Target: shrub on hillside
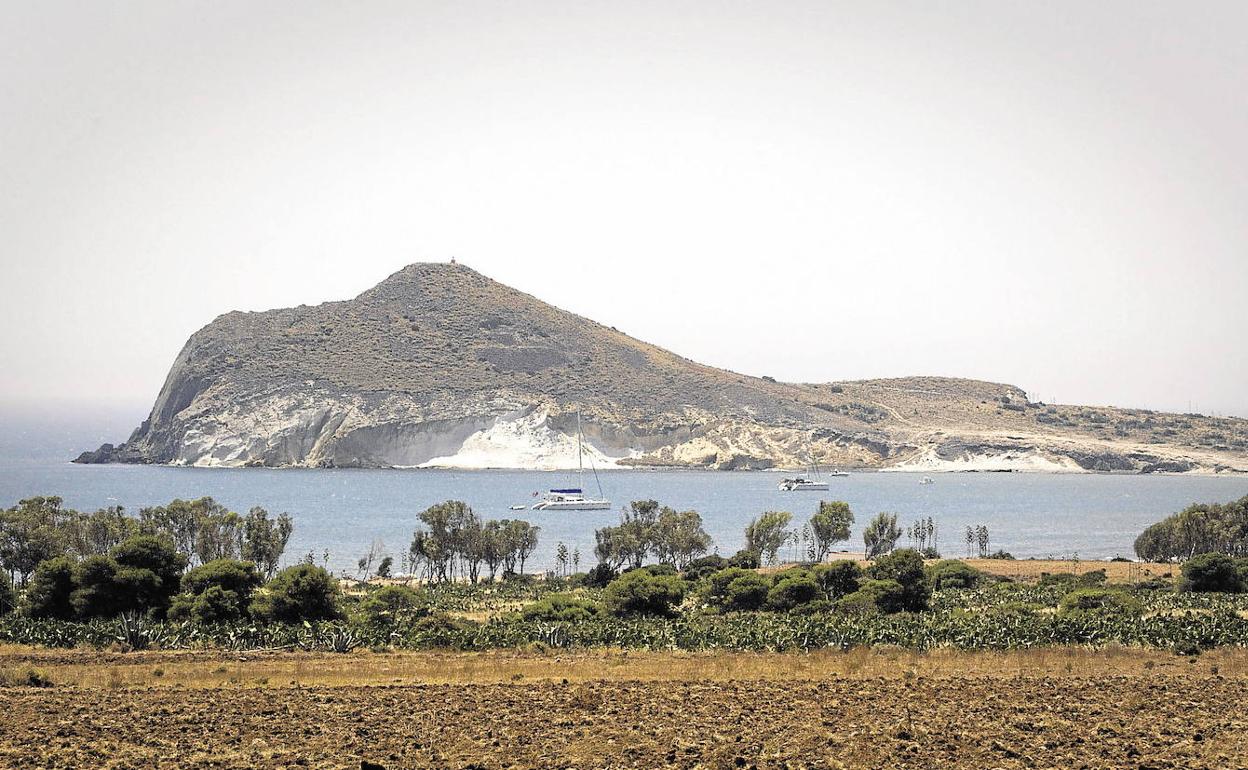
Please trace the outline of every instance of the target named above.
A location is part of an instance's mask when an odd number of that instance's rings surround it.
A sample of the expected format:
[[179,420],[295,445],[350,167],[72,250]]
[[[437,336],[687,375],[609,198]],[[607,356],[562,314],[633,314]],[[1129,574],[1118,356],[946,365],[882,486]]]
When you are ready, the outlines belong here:
[[676,575],[653,575],[644,570],[635,570],[619,577],[605,588],[605,605],[608,612],[615,616],[642,615],[671,616],[675,614],[675,609],[685,597],[685,583]]
[[333,577],[322,568],[306,563],[293,566],[281,571],[262,590],[258,591],[251,605],[251,614],[258,618],[292,623],[307,620],[337,619],[342,615],[338,607],[339,589]]
[[757,569],[760,565],[760,558],[758,553],[747,549],[742,549],[728,559],[728,566],[744,569]]
[[1239,593],[1248,589],[1244,582],[1240,564],[1230,557],[1220,553],[1206,553],[1195,556],[1182,564],[1179,590],[1190,592],[1212,592]]

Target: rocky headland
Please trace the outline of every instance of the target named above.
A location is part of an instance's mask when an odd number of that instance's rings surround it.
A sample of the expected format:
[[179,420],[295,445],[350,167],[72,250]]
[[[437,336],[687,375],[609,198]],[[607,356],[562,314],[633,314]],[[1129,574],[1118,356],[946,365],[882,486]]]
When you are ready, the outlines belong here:
[[1033,403],[1015,386],[952,378],[921,377],[814,384],[784,383],[705,366],[543,302],[458,264],[413,264],[350,301],[221,316],[192,336],[176,358],[150,415],[124,443],[82,453],[76,463],[126,462],[213,466],[560,468],[575,467],[577,414],[583,427],[585,450],[597,467],[634,466],[727,469],[799,468],[808,465],[928,471],[1248,472],[1248,420],[1125,409]]

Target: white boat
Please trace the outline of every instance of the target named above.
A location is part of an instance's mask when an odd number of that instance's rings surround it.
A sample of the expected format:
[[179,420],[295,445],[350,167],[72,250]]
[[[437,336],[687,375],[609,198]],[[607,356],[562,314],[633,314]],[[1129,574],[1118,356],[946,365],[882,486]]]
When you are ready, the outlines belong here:
[[831,471],[828,475],[831,477],[848,477],[850,474],[850,472],[837,469]]
[[[591,459],[591,468],[598,487],[598,498],[585,497],[583,485],[575,488],[551,489],[543,496],[542,500],[532,506],[532,510],[610,510],[611,502],[605,498],[596,470],[592,466]],[[584,469],[582,444],[583,440],[580,411],[577,412],[577,422],[578,477],[583,480]]]
[[819,491],[828,490],[829,486],[827,482],[811,480],[800,477],[789,479],[783,479],[779,486],[780,491]]
[[540,502],[532,506],[532,510],[608,510],[612,507],[609,500],[587,498],[580,488],[569,488],[567,489],[554,489],[547,491]]
[[934,480],[929,476],[923,476],[919,483],[922,485],[929,485],[934,483]]

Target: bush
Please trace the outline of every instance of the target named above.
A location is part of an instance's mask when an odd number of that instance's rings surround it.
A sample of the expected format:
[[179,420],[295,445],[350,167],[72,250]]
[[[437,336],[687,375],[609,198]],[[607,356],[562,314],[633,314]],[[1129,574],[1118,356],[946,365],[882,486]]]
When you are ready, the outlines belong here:
[[813,575],[825,598],[831,601],[837,600],[858,590],[863,578],[863,572],[860,566],[855,562],[847,560],[839,560],[833,563],[817,565],[813,571]]
[[1001,549],[988,555],[987,558],[1001,560],[1015,560],[1015,557],[1010,553]]
[[587,572],[582,584],[588,587],[604,588],[612,582],[618,575],[617,571],[609,565],[605,563],[599,563]]
[[976,587],[984,576],[982,572],[977,570],[961,561],[952,559],[937,562],[927,567],[926,572],[927,578],[934,590],[953,589],[967,589]]
[[1058,614],[1065,617],[1078,617],[1084,615],[1138,615],[1142,611],[1138,601],[1123,591],[1114,589],[1096,588],[1081,588],[1066,594],[1059,603]]
[[712,555],[690,561],[681,575],[689,582],[696,582],[714,573],[724,569],[728,566],[728,560],[718,555]]
[[1243,582],[1238,564],[1231,557],[1218,553],[1206,553],[1195,556],[1182,564],[1181,571],[1182,575],[1179,585],[1180,591],[1197,592],[1213,592],[1236,593],[1242,592],[1248,588]]
[[341,614],[338,606],[339,590],[336,582],[330,574],[320,567],[305,563],[293,566],[279,572],[254,599],[251,606],[251,613],[258,618],[292,623],[307,620],[338,619]]
[[835,605],[838,610],[853,613],[872,613],[877,612],[887,614],[898,612],[904,609],[907,595],[901,583],[891,579],[870,579],[863,582],[858,590],[841,598]]
[[360,604],[360,613],[366,623],[374,627],[386,627],[411,621],[429,614],[428,598],[423,592],[404,585],[387,585],[370,593]]
[[7,615],[16,608],[17,600],[17,594],[8,572],[0,571],[0,617]]
[[601,604],[588,599],[567,594],[551,594],[538,601],[525,606],[519,613],[524,620],[534,620],[579,622],[593,619],[602,615],[603,611]]
[[900,609],[908,611],[921,611],[927,608],[931,590],[927,581],[923,559],[915,549],[905,548],[896,550],[877,559],[868,569],[868,575],[875,580],[894,580],[901,586],[902,592]]
[[728,559],[728,566],[744,569],[757,569],[760,565],[760,559],[758,553],[746,549],[742,549]]
[[767,594],[767,604],[769,608],[778,611],[787,611],[812,601],[821,595],[820,587],[809,573],[802,571],[797,574],[786,575],[780,576]]
[[[725,610],[757,609],[762,606],[771,584],[770,580],[754,571],[737,567],[729,567],[709,575],[703,590],[704,599],[712,605]],[[740,600],[745,603],[738,606],[735,599],[731,598],[730,585],[740,578],[744,578],[738,589]],[[761,597],[755,604],[749,596],[751,585],[761,587]]]
[[679,574],[677,568],[673,565],[669,563],[660,563],[643,566],[641,569],[655,576],[666,576]]
[[185,592],[194,595],[202,594],[210,586],[218,586],[224,590],[233,592],[245,599],[249,600],[252,594],[262,583],[262,579],[253,563],[229,559],[218,559],[206,563],[190,570],[182,579],[182,587]]
[[652,575],[643,570],[635,570],[619,577],[605,588],[605,604],[608,612],[616,616],[644,615],[671,616],[675,614],[675,607],[684,599],[685,583],[679,577],[670,575]]
[[1082,587],[1097,587],[1105,585],[1107,581],[1107,575],[1105,569],[1102,568],[1084,573],[1078,576],[1076,580],[1076,584]]
[[66,556],[43,561],[38,564],[28,584],[25,596],[26,611],[31,617],[44,618],[71,619],[74,615],[74,609],[70,599],[75,587],[74,575],[75,563]]
[[176,551],[172,544],[161,538],[141,535],[130,538],[114,547],[109,554],[118,567],[116,574],[118,592],[131,598],[122,601],[123,609],[150,611],[162,616],[173,596],[178,593],[183,572],[187,564],[187,558]]
[[[73,573],[74,588],[70,598],[74,614],[80,617],[111,617],[131,608],[132,600],[124,592],[117,578],[119,567],[112,558],[97,555],[89,557],[78,564]],[[157,578],[152,574],[145,589],[152,590],[157,584]],[[139,583],[139,575],[129,574],[126,583]]]

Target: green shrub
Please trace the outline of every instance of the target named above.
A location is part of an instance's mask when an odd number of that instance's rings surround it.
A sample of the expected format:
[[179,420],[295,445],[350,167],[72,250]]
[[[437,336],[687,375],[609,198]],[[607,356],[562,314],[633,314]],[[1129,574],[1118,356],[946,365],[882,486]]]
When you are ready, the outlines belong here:
[[984,576],[982,572],[961,561],[952,559],[940,561],[926,567],[926,574],[929,581],[934,590],[955,589],[967,589],[976,587]]
[[1094,570],[1078,575],[1076,580],[1076,584],[1081,587],[1098,587],[1107,584],[1107,576],[1106,572],[1103,568]]
[[257,618],[291,623],[309,620],[336,619],[341,616],[338,604],[340,594],[337,583],[330,574],[320,567],[304,563],[280,571],[262,590],[258,591],[251,605],[251,613]]
[[173,596],[178,593],[183,572],[187,564],[187,557],[177,552],[173,545],[164,539],[152,536],[141,535],[132,537],[114,547],[109,554],[118,567],[116,578],[118,582],[117,591],[132,598],[123,601],[124,608],[163,615]]
[[74,609],[70,599],[75,587],[74,575],[75,571],[75,563],[69,557],[60,557],[39,562],[27,586],[25,597],[26,612],[32,617],[39,618],[71,619],[74,615]]
[[1138,615],[1142,611],[1139,602],[1124,591],[1114,589],[1096,588],[1081,588],[1065,594],[1059,603],[1058,614],[1065,617],[1078,617],[1084,615]]
[[608,564],[604,563],[599,563],[587,572],[582,584],[588,587],[600,588],[604,588],[618,576],[618,572]]
[[867,579],[858,590],[843,597],[835,603],[836,608],[842,611],[859,614],[868,613],[877,613],[891,614],[903,610],[906,602],[906,591],[898,581],[889,579]]
[[253,562],[228,559],[217,559],[193,568],[182,579],[182,587],[184,592],[194,595],[202,594],[209,586],[219,586],[224,590],[233,592],[245,600],[249,600],[252,594],[263,582]]
[[602,605],[589,599],[568,594],[551,594],[538,601],[525,606],[519,613],[524,620],[534,620],[580,622],[600,617],[603,613]]
[[779,576],[767,594],[767,606],[771,609],[778,611],[787,611],[799,606],[810,602],[821,596],[820,587],[809,573],[802,571],[795,574]]
[[729,560],[717,555],[711,555],[691,561],[682,573],[682,577],[691,583],[696,582],[714,573],[726,568]]
[[608,612],[615,616],[644,615],[671,616],[675,614],[675,608],[684,599],[685,583],[679,577],[672,575],[653,575],[643,570],[635,570],[619,577],[605,588],[605,604]]
[[758,553],[746,549],[742,549],[728,559],[728,566],[744,569],[757,569],[760,565],[760,558]]
[[915,549],[905,548],[896,550],[878,558],[867,570],[869,577],[875,580],[894,580],[902,587],[900,610],[913,611],[921,611],[927,608],[931,590],[926,577],[923,559]]
[[17,599],[17,594],[9,574],[5,571],[0,571],[0,618],[8,614],[16,609]]
[[[127,596],[117,578],[119,565],[110,557],[96,555],[87,558],[77,565],[73,573],[73,589],[70,599],[75,615],[81,617],[111,617],[131,608],[131,597]],[[157,578],[152,574],[146,588],[151,591],[158,585]],[[126,583],[138,582],[139,575],[129,574]]]
[[652,575],[659,576],[664,576],[677,575],[678,571],[676,567],[669,563],[659,563],[644,566],[641,569]]
[[825,598],[831,601],[835,601],[858,590],[863,578],[863,572],[861,568],[856,562],[848,560],[838,560],[832,563],[816,565],[813,570],[813,575]]
[[366,624],[375,627],[386,627],[410,622],[430,614],[429,600],[425,593],[405,585],[387,585],[369,593],[367,597],[360,603],[360,613]]
[[1239,565],[1229,556],[1218,553],[1204,553],[1196,556],[1183,563],[1181,567],[1182,576],[1179,585],[1180,591],[1195,592],[1212,592],[1235,593],[1243,592],[1247,587],[1241,577]]
[[1037,585],[1043,588],[1068,588],[1077,582],[1078,578],[1075,574],[1066,572],[1052,573],[1042,572]]

